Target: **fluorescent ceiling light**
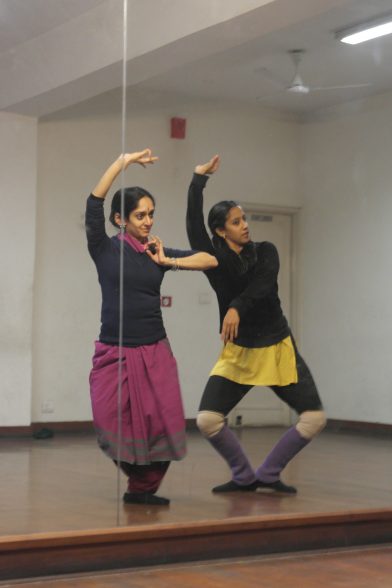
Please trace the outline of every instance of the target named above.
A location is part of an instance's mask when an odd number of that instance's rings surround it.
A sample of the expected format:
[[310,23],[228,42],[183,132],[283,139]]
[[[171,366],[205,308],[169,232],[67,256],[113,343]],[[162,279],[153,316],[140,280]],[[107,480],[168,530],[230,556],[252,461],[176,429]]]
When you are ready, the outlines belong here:
[[379,37],[390,34],[392,33],[392,15],[388,15],[388,17],[371,21],[358,26],[345,29],[337,32],[336,37],[342,42],[354,45]]

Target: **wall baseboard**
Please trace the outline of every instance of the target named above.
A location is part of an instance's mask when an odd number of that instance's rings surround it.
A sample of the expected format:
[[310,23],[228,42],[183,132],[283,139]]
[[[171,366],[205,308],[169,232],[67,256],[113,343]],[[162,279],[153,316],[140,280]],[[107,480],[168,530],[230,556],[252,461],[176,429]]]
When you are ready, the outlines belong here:
[[[89,434],[94,433],[94,426],[92,421],[71,421],[67,422],[37,422],[27,426],[0,426],[0,437],[30,437],[46,428],[53,433],[70,434]],[[186,419],[186,429],[189,431],[197,430],[196,419]]]
[[328,431],[348,433],[356,433],[364,435],[392,436],[392,424],[388,424],[360,421],[354,421],[335,419],[328,419],[326,429]]
[[28,426],[6,426],[0,427],[0,437],[30,437],[42,430],[47,429],[55,433],[94,433],[93,421],[71,421],[69,422],[41,422],[33,423]]
[[[94,427],[92,421],[71,421],[69,422],[37,422],[27,426],[0,426],[0,437],[30,437],[44,429],[48,429],[54,433],[69,434],[94,434]],[[328,419],[326,430],[331,432],[354,433],[365,435],[392,436],[392,424],[387,424],[359,421],[352,421],[336,419]],[[186,419],[186,427],[187,431],[197,431],[196,419]]]

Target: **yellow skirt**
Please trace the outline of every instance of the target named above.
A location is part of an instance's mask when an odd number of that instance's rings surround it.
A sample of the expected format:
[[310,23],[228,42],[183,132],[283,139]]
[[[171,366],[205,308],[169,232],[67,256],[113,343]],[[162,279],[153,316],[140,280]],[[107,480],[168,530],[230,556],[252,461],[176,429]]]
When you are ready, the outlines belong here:
[[298,382],[298,376],[297,372],[295,350],[290,335],[287,338],[271,346],[260,348],[247,348],[239,346],[229,342],[225,345],[218,360],[210,374],[220,376],[241,384],[265,386],[284,386]]

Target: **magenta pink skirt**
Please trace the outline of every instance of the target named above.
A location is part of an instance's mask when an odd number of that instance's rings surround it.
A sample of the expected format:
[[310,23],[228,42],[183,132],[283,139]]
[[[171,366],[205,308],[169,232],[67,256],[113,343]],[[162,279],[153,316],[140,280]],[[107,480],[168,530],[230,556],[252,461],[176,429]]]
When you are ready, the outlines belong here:
[[172,353],[168,340],[164,339],[154,344],[130,348],[122,347],[121,390],[121,439],[119,444],[118,433],[118,409],[119,347],[96,342],[92,370],[90,374],[90,388],[93,416],[99,446],[112,459],[143,465],[158,461],[182,460],[186,452],[185,423],[176,361]]

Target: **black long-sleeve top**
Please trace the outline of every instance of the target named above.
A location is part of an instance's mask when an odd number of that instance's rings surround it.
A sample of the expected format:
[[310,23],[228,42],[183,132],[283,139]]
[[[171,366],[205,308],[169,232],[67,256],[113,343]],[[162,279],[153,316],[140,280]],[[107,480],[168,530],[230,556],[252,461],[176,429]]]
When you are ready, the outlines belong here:
[[[160,288],[165,272],[171,268],[160,266],[150,259],[146,253],[135,250],[124,240],[123,341],[123,346],[132,347],[154,343],[166,337],[160,305]],[[108,344],[119,345],[119,296],[120,274],[120,252],[121,242],[117,236],[109,237],[105,232],[104,199],[90,195],[87,200],[86,215],[86,230],[89,252],[96,266],[98,277],[102,292],[101,325],[99,340]],[[182,251],[164,247],[165,256],[178,258],[192,255],[195,251]]]
[[205,227],[203,211],[203,190],[208,179],[206,175],[194,174],[188,192],[188,201],[186,221],[188,237],[192,248],[210,253],[218,258],[219,263],[218,267],[204,272],[217,295],[220,317],[220,330],[224,318],[229,308],[236,308],[240,316],[240,320],[238,336],[234,342],[238,345],[246,347],[263,347],[275,344],[289,335],[290,331],[286,318],[283,314],[278,294],[277,278],[279,269],[279,257],[275,246],[269,242],[255,243],[257,258],[255,265],[241,276],[235,276],[230,273],[225,263],[221,263],[219,251],[215,249]]

